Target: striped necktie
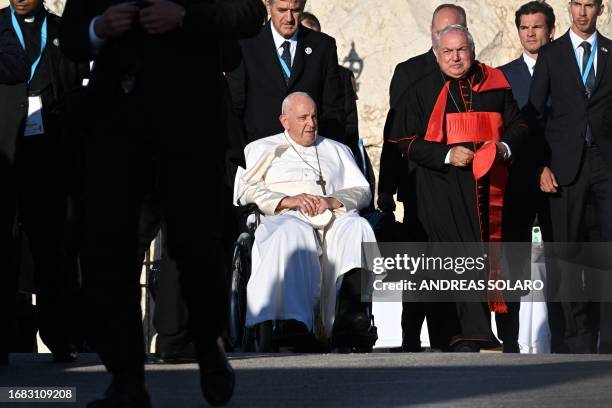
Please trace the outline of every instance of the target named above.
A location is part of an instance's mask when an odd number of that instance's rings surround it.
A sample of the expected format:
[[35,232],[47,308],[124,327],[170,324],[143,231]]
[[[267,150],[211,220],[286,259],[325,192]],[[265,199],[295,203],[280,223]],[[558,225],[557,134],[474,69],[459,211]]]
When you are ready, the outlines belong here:
[[[594,89],[595,83],[595,79],[594,64],[592,64],[588,73],[587,79],[585,85],[587,93],[587,97],[590,98]],[[582,61],[582,73],[586,68],[591,55],[591,45],[588,41],[583,41],[580,45],[584,50]],[[592,144],[593,140],[592,132],[589,124],[587,122],[587,127],[585,135],[585,140],[588,146]]]
[[281,57],[284,62],[289,70],[289,76],[287,73],[284,68],[283,71],[282,69],[285,82],[288,84],[290,76],[291,68],[292,68],[291,59],[291,50],[290,52],[291,43],[288,41],[284,41],[282,45],[283,51]]

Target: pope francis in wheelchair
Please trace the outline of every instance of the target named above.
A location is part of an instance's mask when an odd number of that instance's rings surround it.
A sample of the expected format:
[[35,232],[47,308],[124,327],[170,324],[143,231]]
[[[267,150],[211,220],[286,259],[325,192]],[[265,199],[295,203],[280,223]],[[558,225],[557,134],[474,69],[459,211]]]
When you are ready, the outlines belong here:
[[286,132],[252,142],[245,149],[246,169],[239,168],[235,181],[234,202],[238,205],[256,204],[264,216],[256,231],[252,254],[252,270],[247,286],[246,327],[268,324],[273,326],[273,335],[279,342],[310,336],[329,340],[332,347],[339,350],[370,351],[377,338],[368,302],[362,302],[362,295],[368,293],[366,285],[362,288],[362,281],[368,281],[369,272],[362,268],[362,242],[376,242],[375,235],[367,221],[359,216],[358,210],[367,206],[371,198],[370,186],[360,171],[349,148],[342,144],[317,135],[317,111],[315,102],[305,93],[292,93],[283,102],[280,120]]

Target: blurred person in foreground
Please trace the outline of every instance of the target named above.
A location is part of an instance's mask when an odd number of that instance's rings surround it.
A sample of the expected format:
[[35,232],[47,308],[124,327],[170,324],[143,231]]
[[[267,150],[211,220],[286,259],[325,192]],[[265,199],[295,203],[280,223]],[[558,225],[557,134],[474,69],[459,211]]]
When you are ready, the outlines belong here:
[[[167,226],[169,255],[174,259],[181,274],[182,292],[189,310],[190,333],[195,342],[203,395],[212,406],[226,404],[233,394],[234,376],[219,338],[224,326],[226,301],[225,278],[220,258],[223,229],[223,159],[227,147],[223,79],[221,62],[224,40],[235,40],[258,34],[265,16],[265,9],[260,0],[193,1],[181,2],[158,0],[119,3],[109,0],[67,0],[59,43],[68,56],[79,61],[94,60],[95,65],[87,101],[89,136],[84,148],[82,240],[81,261],[83,276],[83,295],[90,313],[88,338],[112,376],[112,382],[102,399],[90,403],[89,407],[150,406],[151,402],[144,384],[144,364],[143,329],[141,321],[138,247],[139,217],[144,197],[156,183],[159,187],[163,216]],[[194,185],[194,177],[201,181]]]

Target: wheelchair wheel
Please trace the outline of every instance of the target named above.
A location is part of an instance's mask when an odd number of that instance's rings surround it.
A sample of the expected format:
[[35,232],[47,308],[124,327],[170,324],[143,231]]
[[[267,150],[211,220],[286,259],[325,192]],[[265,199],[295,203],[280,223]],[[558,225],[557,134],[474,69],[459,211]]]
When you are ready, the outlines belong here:
[[277,351],[273,345],[273,321],[266,321],[255,326],[254,329],[255,335],[254,342],[255,348],[255,352],[260,353],[268,353]]
[[245,328],[246,312],[246,289],[248,281],[250,277],[251,265],[251,253],[254,237],[250,234],[245,232],[241,234],[234,245],[234,249],[232,263],[232,276],[229,313],[228,326],[228,341],[230,345],[234,350],[249,351],[252,341],[252,334],[249,330]]

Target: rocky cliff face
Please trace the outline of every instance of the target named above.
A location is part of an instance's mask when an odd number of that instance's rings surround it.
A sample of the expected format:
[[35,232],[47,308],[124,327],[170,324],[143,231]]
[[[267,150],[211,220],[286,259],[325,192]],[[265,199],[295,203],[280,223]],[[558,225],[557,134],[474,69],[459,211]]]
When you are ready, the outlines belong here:
[[[339,61],[343,62],[350,52],[353,42],[356,53],[363,61],[362,72],[359,78],[359,93],[360,131],[374,163],[377,167],[384,122],[388,108],[388,87],[396,64],[427,50],[431,44],[429,32],[432,11],[438,3],[427,0],[346,0],[340,1],[318,0],[308,0],[307,9],[317,15],[323,25],[323,30],[337,39]],[[454,2],[461,5],[467,10],[469,27],[475,39],[478,59],[493,66],[501,65],[517,57],[521,51],[514,22],[514,11],[527,0],[463,0]],[[570,22],[566,0],[548,0],[555,10],[557,21],[557,36],[561,35],[568,29]],[[604,0],[605,10],[597,25],[604,35],[612,36],[612,1]],[[46,0],[48,7],[57,11],[62,11],[64,0]],[[7,0],[0,0],[0,5],[8,4]]]

